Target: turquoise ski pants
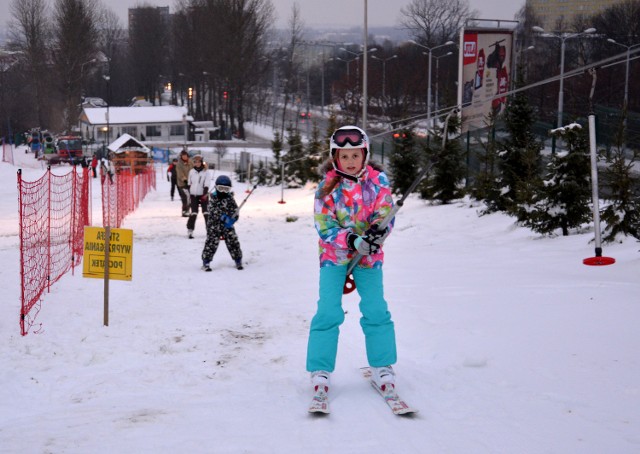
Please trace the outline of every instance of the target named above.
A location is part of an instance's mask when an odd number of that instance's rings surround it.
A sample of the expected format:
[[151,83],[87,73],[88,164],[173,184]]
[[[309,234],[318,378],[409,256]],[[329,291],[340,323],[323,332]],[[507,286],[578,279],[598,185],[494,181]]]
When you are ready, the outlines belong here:
[[[320,268],[319,298],[316,313],[311,322],[308,344],[306,369],[310,372],[321,370],[333,372],[335,368],[339,333],[339,327],[343,323],[345,315],[342,306],[343,287],[346,277],[347,266],[328,266]],[[359,308],[362,315],[360,324],[364,333],[368,364],[372,367],[380,367],[394,364],[397,360],[394,325],[383,294],[382,268],[368,268],[354,267],[353,275],[360,298]]]

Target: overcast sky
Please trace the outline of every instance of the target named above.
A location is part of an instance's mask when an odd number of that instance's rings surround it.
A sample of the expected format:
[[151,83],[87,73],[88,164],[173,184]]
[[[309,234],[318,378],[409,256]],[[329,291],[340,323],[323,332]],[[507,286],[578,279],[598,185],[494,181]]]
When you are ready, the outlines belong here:
[[[291,14],[292,6],[295,1],[300,5],[301,15],[305,25],[311,27],[329,25],[347,26],[352,24],[357,26],[363,24],[364,0],[273,0],[277,16],[277,25],[281,27],[285,26]],[[398,24],[400,8],[409,4],[411,0],[368,0],[368,20],[369,26],[385,25],[393,26]],[[478,18],[512,20],[516,11],[524,4],[524,0],[470,0],[471,7],[481,12]],[[120,16],[126,27],[127,8],[148,4],[155,6],[170,6],[170,11],[174,13],[174,0],[102,0],[108,5]],[[9,15],[9,4],[15,0],[0,0],[0,22],[5,26]],[[49,0],[52,5],[54,0]]]

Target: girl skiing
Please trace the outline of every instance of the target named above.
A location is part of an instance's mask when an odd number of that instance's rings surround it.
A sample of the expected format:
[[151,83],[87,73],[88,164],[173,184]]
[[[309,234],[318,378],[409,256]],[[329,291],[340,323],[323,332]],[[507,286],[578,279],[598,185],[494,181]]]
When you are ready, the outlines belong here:
[[221,175],[216,178],[215,188],[210,195],[208,207],[207,235],[202,255],[203,264],[202,269],[205,271],[211,271],[210,263],[218,248],[221,237],[224,239],[227,248],[238,270],[242,270],[242,253],[236,232],[233,226],[239,217],[238,206],[234,198],[232,190],[232,184],[230,178],[225,175]]
[[313,399],[318,401],[318,390],[322,394],[319,399],[324,401],[324,409],[310,411],[329,411],[326,396],[329,386],[329,378],[335,367],[339,329],[344,320],[342,297],[348,266],[356,254],[361,254],[362,258],[353,270],[353,275],[361,301],[359,307],[362,314],[360,323],[364,333],[368,363],[371,368],[373,381],[383,389],[394,387],[394,373],[391,367],[396,361],[396,350],[394,324],[383,295],[383,281],[382,268],[384,255],[382,249],[383,242],[391,229],[391,224],[382,232],[376,228],[393,208],[393,201],[386,174],[376,165],[369,162],[369,141],[365,132],[356,126],[345,126],[336,130],[330,140],[330,158],[324,166],[326,174],[316,191],[314,206],[314,223],[319,236],[320,273],[317,311],[311,322],[308,344],[306,368],[310,372],[316,395]]

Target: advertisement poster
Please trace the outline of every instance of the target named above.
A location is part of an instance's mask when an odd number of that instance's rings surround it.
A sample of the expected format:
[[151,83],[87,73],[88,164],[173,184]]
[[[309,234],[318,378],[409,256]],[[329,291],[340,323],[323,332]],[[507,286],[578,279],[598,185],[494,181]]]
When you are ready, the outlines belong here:
[[461,78],[459,100],[462,106],[462,132],[486,127],[488,123],[488,116],[492,113],[497,116],[504,111],[507,97],[499,95],[508,91],[510,86],[510,73],[513,43],[513,33],[509,30],[466,29],[462,31]]

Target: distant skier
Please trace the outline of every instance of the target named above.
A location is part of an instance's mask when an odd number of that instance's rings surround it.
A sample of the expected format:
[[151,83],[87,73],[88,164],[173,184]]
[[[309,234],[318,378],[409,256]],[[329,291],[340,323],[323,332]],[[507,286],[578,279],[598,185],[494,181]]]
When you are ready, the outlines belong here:
[[186,149],[183,149],[180,154],[179,158],[180,158],[176,165],[177,179],[177,189],[182,202],[182,217],[189,217],[190,203],[188,177],[190,171],[193,167],[193,164]]
[[175,157],[172,162],[168,167],[167,172],[167,181],[171,182],[170,191],[170,197],[173,202],[174,196],[177,184],[177,168],[176,168],[178,161]]
[[238,270],[243,270],[242,259],[242,253],[239,241],[234,226],[239,217],[238,206],[234,198],[231,181],[229,177],[225,175],[221,175],[217,177],[214,190],[210,193],[208,208],[207,235],[204,248],[202,254],[202,259],[203,263],[202,270],[207,271],[211,271],[210,263],[217,250],[221,238],[223,238],[227,248]]
[[209,215],[207,207],[210,179],[206,166],[201,155],[196,155],[193,159],[193,168],[189,171],[188,178],[188,189],[190,200],[190,207],[191,211],[187,220],[188,238],[192,239],[196,221],[199,210],[203,213],[206,228],[207,219]]
[[380,167],[369,162],[369,142],[366,133],[360,128],[353,126],[344,126],[335,131],[330,140],[330,158],[323,167],[326,175],[317,188],[314,205],[314,222],[319,236],[320,272],[320,284],[317,311],[311,322],[306,363],[316,393],[310,411],[328,412],[327,396],[330,374],[334,371],[338,344],[339,328],[344,320],[342,298],[348,265],[356,254],[360,253],[363,257],[353,271],[356,287],[361,298],[360,308],[362,315],[360,323],[364,332],[368,362],[372,372],[372,379],[382,389],[394,386],[395,375],[391,365],[396,362],[396,349],[394,325],[383,295],[383,243],[390,231],[391,226],[381,232],[376,228],[393,208],[393,201],[387,177]]

